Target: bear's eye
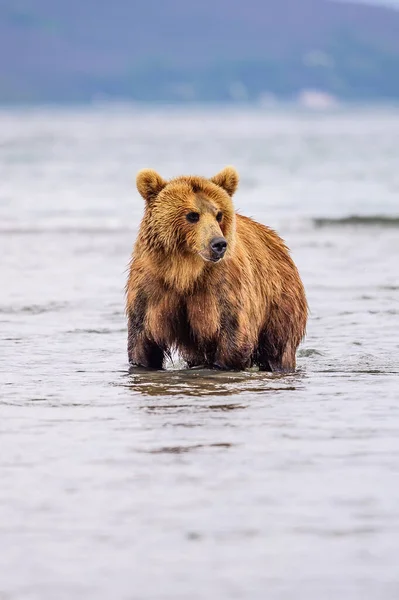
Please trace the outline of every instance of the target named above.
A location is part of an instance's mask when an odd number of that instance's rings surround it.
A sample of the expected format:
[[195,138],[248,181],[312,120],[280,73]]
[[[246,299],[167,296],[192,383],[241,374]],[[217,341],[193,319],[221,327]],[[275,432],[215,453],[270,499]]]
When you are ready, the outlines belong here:
[[196,223],[198,222],[200,218],[200,214],[196,212],[191,212],[186,215],[186,219],[191,223]]
[[216,220],[220,223],[221,222],[223,217],[223,213],[222,212],[218,212],[216,216]]

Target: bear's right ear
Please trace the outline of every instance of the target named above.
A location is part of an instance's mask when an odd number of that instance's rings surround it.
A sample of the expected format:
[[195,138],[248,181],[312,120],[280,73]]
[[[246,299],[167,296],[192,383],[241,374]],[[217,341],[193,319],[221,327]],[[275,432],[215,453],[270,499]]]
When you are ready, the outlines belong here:
[[167,183],[157,172],[151,169],[142,169],[137,175],[136,182],[137,188],[139,192],[146,202],[150,202],[156,198],[157,196],[166,185]]

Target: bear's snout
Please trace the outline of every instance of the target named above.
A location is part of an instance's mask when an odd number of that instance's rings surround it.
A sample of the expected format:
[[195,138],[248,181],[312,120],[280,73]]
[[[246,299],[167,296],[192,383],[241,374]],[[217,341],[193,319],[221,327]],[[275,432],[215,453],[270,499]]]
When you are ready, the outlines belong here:
[[223,258],[227,248],[227,242],[225,238],[223,237],[215,237],[210,241],[210,245],[212,260],[216,261],[222,258]]

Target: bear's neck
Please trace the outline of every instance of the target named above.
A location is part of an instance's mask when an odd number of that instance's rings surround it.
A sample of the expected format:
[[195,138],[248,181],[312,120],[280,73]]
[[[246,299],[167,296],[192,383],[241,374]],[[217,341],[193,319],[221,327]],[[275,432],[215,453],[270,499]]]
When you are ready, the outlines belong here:
[[199,279],[206,275],[209,270],[208,264],[200,256],[194,255],[185,255],[178,254],[159,257],[152,261],[152,270],[155,276],[161,279],[167,286],[172,288],[179,293],[187,293],[192,291]]

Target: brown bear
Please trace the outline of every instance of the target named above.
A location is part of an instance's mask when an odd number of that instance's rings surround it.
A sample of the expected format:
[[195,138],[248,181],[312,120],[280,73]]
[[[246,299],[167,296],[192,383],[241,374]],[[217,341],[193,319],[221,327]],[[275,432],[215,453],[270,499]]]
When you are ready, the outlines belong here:
[[304,289],[298,272],[282,239],[271,229],[235,212],[232,197],[238,185],[238,174],[234,168],[228,167],[210,179],[197,176],[183,176],[167,181],[150,168],[140,171],[137,177],[137,187],[145,202],[145,211],[132,257],[127,285],[128,355],[130,364],[148,368],[161,369],[173,349],[178,351],[189,367],[202,366],[210,368],[241,370],[256,365],[262,370],[287,372],[295,369],[297,348],[305,332],[308,311]]

